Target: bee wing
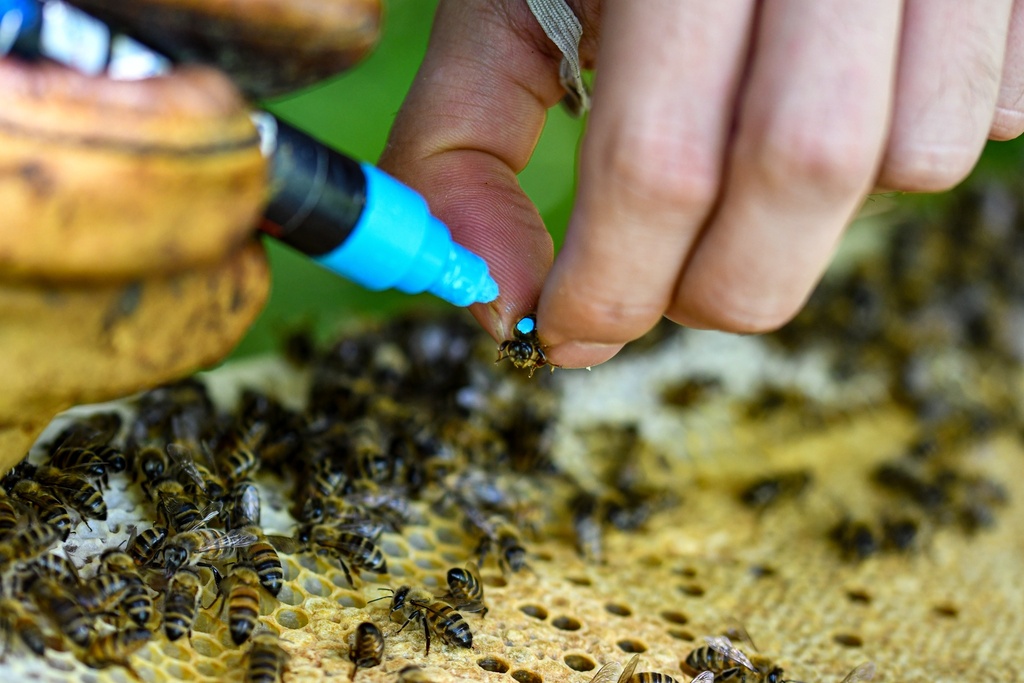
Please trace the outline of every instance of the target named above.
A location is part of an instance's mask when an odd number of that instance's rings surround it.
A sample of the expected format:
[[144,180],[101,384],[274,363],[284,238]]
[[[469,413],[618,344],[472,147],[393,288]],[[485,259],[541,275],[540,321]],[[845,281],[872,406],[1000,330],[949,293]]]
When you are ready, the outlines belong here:
[[212,538],[198,547],[195,552],[200,553],[215,549],[236,548],[244,548],[252,545],[259,540],[257,536],[240,528]]
[[728,658],[738,663],[751,671],[757,671],[747,656],[735,647],[727,636],[716,636],[714,637],[705,637],[708,646]]
[[477,583],[481,583],[479,568],[476,562],[471,560],[465,564],[465,569],[469,575],[473,577]]
[[609,662],[602,666],[591,680],[590,683],[615,683],[619,680],[622,669],[621,665],[617,662]]
[[[205,524],[220,514],[223,506],[220,502],[215,502],[200,510],[200,518],[185,527],[180,531],[184,532],[193,531],[207,525]],[[178,505],[169,506],[169,512],[173,515]]]
[[703,671],[691,680],[691,683],[714,683],[714,673],[710,671]]
[[873,661],[868,661],[856,667],[843,679],[841,683],[854,683],[862,681],[869,681],[873,679],[876,671],[875,665]]
[[180,444],[171,442],[167,444],[165,449],[167,454],[176,466],[189,477],[204,494],[207,493],[205,481],[195,464],[191,450]]
[[271,544],[277,551],[287,554],[294,554],[302,552],[306,549],[305,545],[294,538],[289,536],[277,535],[268,534],[264,536],[267,542]]
[[635,654],[626,662],[618,679],[618,683],[628,683],[632,678],[639,660],[639,654]]

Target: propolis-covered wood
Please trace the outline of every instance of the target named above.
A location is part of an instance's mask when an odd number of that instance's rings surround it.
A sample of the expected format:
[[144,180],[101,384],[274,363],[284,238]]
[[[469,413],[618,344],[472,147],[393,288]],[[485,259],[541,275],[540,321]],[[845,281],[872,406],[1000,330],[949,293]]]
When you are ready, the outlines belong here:
[[263,98],[302,88],[339,73],[356,63],[371,50],[378,40],[381,21],[381,0],[147,0],[135,2],[116,0],[75,0],[75,5],[113,24],[121,26],[147,44],[178,60],[211,64],[223,69],[250,96]]

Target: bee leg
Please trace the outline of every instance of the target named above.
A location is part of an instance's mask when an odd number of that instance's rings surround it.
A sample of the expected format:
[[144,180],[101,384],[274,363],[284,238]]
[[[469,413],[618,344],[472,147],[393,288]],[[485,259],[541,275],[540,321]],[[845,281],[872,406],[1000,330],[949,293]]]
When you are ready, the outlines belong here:
[[431,640],[430,637],[430,629],[426,615],[424,615],[422,619],[425,641],[425,656],[429,656]]

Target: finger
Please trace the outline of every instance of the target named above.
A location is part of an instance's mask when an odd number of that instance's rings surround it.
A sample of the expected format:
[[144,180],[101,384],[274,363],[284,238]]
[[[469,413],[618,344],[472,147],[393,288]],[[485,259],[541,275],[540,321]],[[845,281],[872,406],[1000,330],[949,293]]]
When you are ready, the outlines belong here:
[[600,48],[593,109],[581,155],[580,187],[565,243],[545,286],[538,310],[538,325],[550,347],[547,354],[555,362],[576,367],[607,361],[625,342],[639,337],[659,320],[668,305],[684,257],[711,209],[719,188],[730,117],[745,56],[753,7],[749,0],[713,3],[666,0],[606,0],[603,10],[605,30]]
[[995,114],[989,135],[993,140],[1009,140],[1024,134],[1024,0],[1017,0],[1013,5],[1000,85]]
[[993,122],[1012,0],[907,0],[905,11],[891,133],[878,184],[894,190],[933,191],[947,189],[962,180],[977,162]]
[[558,63],[549,52],[524,39],[524,33],[545,37],[523,3],[505,3],[488,0],[445,0],[440,3],[429,48],[409,94],[397,118],[380,163],[384,169],[416,188],[426,197],[433,213],[450,227],[456,241],[485,258],[501,292],[495,303],[473,306],[473,314],[496,339],[504,339],[516,320],[534,309],[545,276],[552,261],[552,243],[539,215],[519,186],[515,175],[525,167],[542,129],[547,109],[557,103],[564,93],[558,82]]
[[749,79],[745,90],[725,189],[716,215],[708,225],[683,272],[670,317],[684,324],[753,333],[776,328],[796,313],[824,269],[840,235],[870,187],[884,146],[891,95],[901,7],[890,0],[874,0],[852,3],[843,0],[781,0],[763,5]]

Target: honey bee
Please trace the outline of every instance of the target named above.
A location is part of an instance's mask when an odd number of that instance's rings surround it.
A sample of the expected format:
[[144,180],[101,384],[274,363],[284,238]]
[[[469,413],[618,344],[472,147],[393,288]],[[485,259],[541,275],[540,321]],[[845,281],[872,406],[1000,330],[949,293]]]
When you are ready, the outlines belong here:
[[221,511],[221,504],[217,502],[211,504],[202,509],[187,496],[183,486],[176,480],[169,478],[165,478],[155,483],[150,490],[151,494],[155,494],[157,503],[157,520],[159,524],[170,527],[179,532],[198,528],[219,515]]
[[385,647],[384,636],[376,625],[370,622],[362,622],[357,627],[351,638],[350,652],[349,656],[354,665],[350,678],[353,682],[359,669],[364,668],[371,668],[381,664]]
[[131,673],[134,678],[141,680],[138,674],[131,666],[128,658],[151,639],[152,633],[144,628],[136,626],[120,630],[95,638],[82,655],[81,662],[92,668],[101,669],[116,665],[123,667]]
[[248,477],[260,464],[260,459],[256,450],[267,431],[267,424],[259,420],[252,420],[237,429],[232,442],[221,457],[218,463],[220,473],[229,483],[234,484]]
[[200,601],[201,581],[197,572],[191,568],[183,568],[175,573],[170,579],[164,601],[164,632],[169,641],[174,641],[186,635],[190,638],[193,625]]
[[[654,672],[648,672],[634,673],[639,660],[639,654],[635,654],[623,667],[616,662],[610,662],[602,666],[589,683],[676,683],[673,678],[665,674]],[[693,678],[690,683],[714,683],[714,674],[710,671],[703,671]]]
[[84,478],[73,474],[66,473],[49,466],[39,466],[34,473],[35,480],[54,491],[68,505],[75,509],[83,518],[99,520],[106,520],[108,511],[106,503],[100,490]]
[[242,530],[222,531],[215,529],[199,529],[177,534],[169,539],[164,546],[163,553],[166,577],[169,578],[182,567],[196,562],[200,557],[211,562],[226,560],[234,553],[235,549],[249,547],[259,539],[252,534]]
[[470,561],[466,564],[464,569],[456,568],[449,569],[446,578],[449,590],[442,598],[460,610],[472,613],[479,612],[483,618],[488,611],[484,601],[484,587],[479,575],[479,569],[475,562]]
[[22,479],[13,486],[10,492],[12,496],[29,504],[37,509],[40,521],[56,529],[61,540],[67,540],[73,525],[70,515],[62,502],[37,482],[27,479]]
[[402,586],[396,591],[392,591],[392,599],[389,612],[393,621],[397,612],[405,620],[399,632],[411,623],[421,623],[424,632],[426,655],[429,656],[431,637],[432,633],[447,644],[468,649],[472,647],[472,633],[465,619],[447,603],[436,599],[428,591]]
[[254,569],[246,564],[236,563],[219,585],[220,597],[227,606],[229,628],[234,644],[240,645],[249,639],[259,620],[260,597],[259,590],[261,583],[259,577]]
[[185,484],[185,493],[195,498],[196,489],[208,500],[219,500],[225,496],[227,489],[223,481],[204,466],[196,462],[190,449],[179,443],[172,443],[166,445],[165,450],[170,459],[188,480]]
[[57,528],[46,524],[41,525],[37,524],[21,528],[0,543],[0,569],[5,568],[12,563],[31,560],[44,553],[56,544],[61,535]]
[[757,479],[742,490],[739,496],[741,502],[746,506],[760,512],[786,500],[796,499],[800,497],[813,480],[812,474],[806,470],[796,470],[794,471],[780,472],[773,475]]
[[478,545],[479,564],[483,565],[485,559],[493,547],[497,547],[499,565],[503,572],[517,572],[526,567],[526,551],[521,544],[518,532],[502,515],[495,515],[488,519],[482,531],[485,533]]
[[278,635],[272,632],[264,631],[253,636],[251,648],[248,657],[248,662],[244,679],[246,683],[276,683],[281,679],[287,658],[286,654],[280,645],[280,640]]
[[261,505],[259,492],[255,485],[249,482],[242,482],[231,489],[231,503],[230,508],[232,528],[240,528],[260,525]]
[[[705,637],[706,645],[698,648],[690,652],[685,661],[686,665],[693,671],[709,670],[719,676],[720,680],[725,672],[741,667],[755,674],[760,673],[747,656],[735,647],[727,636],[716,636],[714,637]],[[778,683],[781,679],[782,670],[776,667],[772,673],[777,669],[777,674],[774,678],[770,677],[763,679],[763,683]],[[738,676],[738,672],[729,675]]]
[[94,620],[86,611],[68,592],[64,587],[51,579],[44,578],[32,583],[31,595],[40,611],[49,617],[67,638],[80,647],[88,647],[95,637]]
[[0,598],[0,631],[3,635],[4,641],[3,654],[0,658],[0,662],[6,655],[15,634],[29,650],[39,656],[44,656],[46,645],[46,640],[42,629],[38,623],[26,609],[24,604],[14,598]]
[[280,592],[283,585],[284,575],[283,565],[277,551],[258,527],[250,527],[240,529],[256,536],[257,540],[250,546],[242,551],[245,557],[252,565],[256,571],[261,585],[272,595],[276,597]]
[[145,530],[139,534],[134,528],[128,539],[125,551],[131,558],[137,567],[148,566],[154,562],[169,534],[169,528],[158,525]]
[[124,577],[128,585],[121,602],[121,606],[129,618],[140,626],[148,623],[153,611],[153,602],[142,578],[137,572],[134,560],[127,552],[116,549],[111,549],[104,552],[100,559],[101,566],[105,571]]
[[[294,538],[280,537],[273,538],[278,549],[285,553],[312,552],[331,557],[338,562],[350,584],[354,585],[349,565],[358,569],[377,574],[387,574],[387,563],[382,551],[371,539],[353,531],[338,526],[318,525],[304,525],[299,527]],[[356,528],[362,528],[360,523]]]
[[119,603],[129,587],[129,582],[124,576],[108,573],[99,573],[74,592],[81,606],[89,612],[94,613],[107,612],[115,605]]
[[499,346],[496,364],[507,357],[516,368],[529,370],[529,374],[531,378],[537,369],[546,365],[553,371],[558,366],[548,361],[537,333],[535,314],[529,314],[518,321],[513,328],[513,339],[503,341]]
[[123,422],[121,415],[116,412],[98,412],[76,420],[63,429],[53,440],[49,449],[51,454],[63,447],[94,447],[108,445],[120,432]]
[[53,553],[47,553],[39,557],[25,567],[25,574],[33,576],[44,576],[52,579],[65,586],[77,586],[80,580],[77,569],[73,563],[64,556]]
[[16,503],[7,496],[3,489],[0,489],[0,538],[2,538],[12,531],[18,526],[20,515]]
[[163,451],[155,446],[147,446],[139,449],[134,456],[133,481],[141,477],[144,489],[149,495],[149,487],[163,478],[171,469],[170,463]]
[[876,533],[868,523],[845,517],[830,529],[829,535],[838,547],[843,559],[860,561],[864,560],[878,552],[880,543]]
[[47,461],[48,465],[58,470],[68,472],[76,472],[106,486],[109,484],[108,473],[123,471],[126,466],[126,460],[121,452],[109,446],[95,446],[91,447],[77,446],[61,446],[54,451]]

